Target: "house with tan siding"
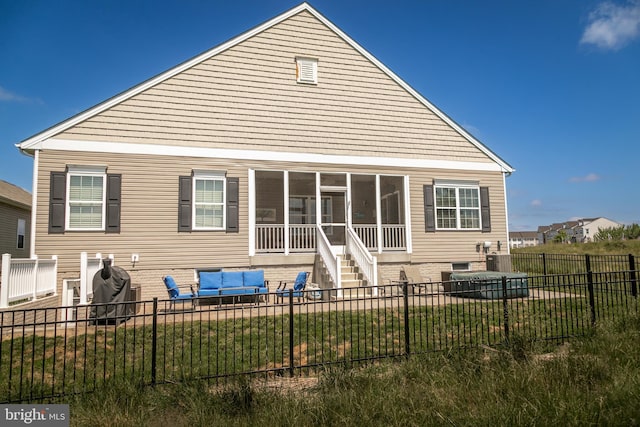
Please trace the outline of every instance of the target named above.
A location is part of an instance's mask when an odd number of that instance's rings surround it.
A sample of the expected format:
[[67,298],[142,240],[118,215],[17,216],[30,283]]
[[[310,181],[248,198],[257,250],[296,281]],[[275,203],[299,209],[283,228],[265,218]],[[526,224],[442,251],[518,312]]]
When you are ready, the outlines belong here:
[[484,269],[483,242],[508,243],[505,179],[514,169],[436,107],[306,2],[255,28],[18,144],[19,150],[34,157],[34,253],[43,257],[58,255],[59,279],[78,276],[80,252],[111,254],[142,288],[143,297],[167,296],[160,277],[171,273],[181,282],[193,283],[194,267],[218,267],[230,270],[261,268],[271,283],[294,279],[296,271],[313,271],[312,280],[327,287],[346,286],[334,264],[351,257],[365,286],[381,282],[383,277],[397,278],[401,265],[413,264],[435,280],[454,267]]
[[0,254],[9,254],[15,258],[29,258],[30,252],[30,235],[31,213],[31,194],[27,191],[15,185],[0,179]]

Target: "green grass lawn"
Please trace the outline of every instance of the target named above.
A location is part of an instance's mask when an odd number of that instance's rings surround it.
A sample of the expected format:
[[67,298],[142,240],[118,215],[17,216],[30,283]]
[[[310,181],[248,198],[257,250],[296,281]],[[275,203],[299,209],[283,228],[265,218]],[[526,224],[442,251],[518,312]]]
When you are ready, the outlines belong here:
[[69,398],[72,426],[184,426],[219,425],[232,426],[347,425],[351,426],[390,425],[528,425],[548,426],[621,425],[640,425],[640,353],[637,348],[640,337],[640,316],[633,316],[600,324],[587,336],[559,346],[530,341],[524,337],[514,336],[509,346],[500,348],[472,348],[465,351],[440,352],[414,356],[407,359],[385,360],[359,367],[336,365],[322,370],[314,380],[289,386],[286,378],[270,378],[268,388],[263,381],[238,380],[223,386],[213,386],[202,381],[142,388],[125,382],[114,383],[103,392]]
[[632,254],[636,256],[640,256],[640,240],[618,240],[616,241],[590,242],[586,243],[567,244],[563,243],[551,243],[523,248],[515,248],[511,249],[511,253],[536,253],[559,254],[569,254],[582,255],[586,254],[595,255],[623,255]]

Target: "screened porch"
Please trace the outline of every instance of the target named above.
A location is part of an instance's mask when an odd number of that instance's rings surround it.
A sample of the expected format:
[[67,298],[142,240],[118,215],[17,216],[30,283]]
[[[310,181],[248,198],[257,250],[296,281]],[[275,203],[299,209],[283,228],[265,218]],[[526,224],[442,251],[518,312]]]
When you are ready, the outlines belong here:
[[355,233],[371,253],[406,251],[408,247],[407,236],[408,209],[406,197],[407,179],[403,176],[278,171],[255,171],[253,178],[253,236],[255,253],[316,253],[318,230],[322,230],[333,246],[343,246],[349,228]]

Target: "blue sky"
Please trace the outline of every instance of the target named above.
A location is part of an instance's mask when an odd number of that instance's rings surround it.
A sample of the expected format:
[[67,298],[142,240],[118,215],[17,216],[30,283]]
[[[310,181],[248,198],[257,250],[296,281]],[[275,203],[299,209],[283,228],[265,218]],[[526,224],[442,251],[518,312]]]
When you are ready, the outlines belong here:
[[[438,107],[514,167],[517,171],[507,179],[510,231],[535,230],[538,226],[577,218],[602,216],[624,223],[640,223],[640,190],[637,183],[640,169],[640,0],[628,1],[574,0],[509,1],[387,0],[316,0],[309,3]],[[227,40],[299,4],[299,1],[253,0],[220,1],[214,0],[94,0],[90,1],[0,0],[0,178],[31,191],[32,159],[18,152],[14,144]]]

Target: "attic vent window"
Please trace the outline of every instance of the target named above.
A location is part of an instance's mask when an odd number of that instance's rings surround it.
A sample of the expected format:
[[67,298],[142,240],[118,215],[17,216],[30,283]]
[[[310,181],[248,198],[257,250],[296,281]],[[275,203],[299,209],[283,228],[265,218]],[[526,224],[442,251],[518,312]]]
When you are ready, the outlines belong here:
[[312,84],[316,84],[318,83],[317,79],[318,61],[317,59],[310,58],[306,58],[296,57],[296,79],[298,83]]

